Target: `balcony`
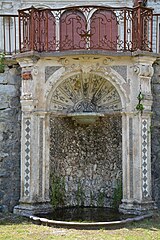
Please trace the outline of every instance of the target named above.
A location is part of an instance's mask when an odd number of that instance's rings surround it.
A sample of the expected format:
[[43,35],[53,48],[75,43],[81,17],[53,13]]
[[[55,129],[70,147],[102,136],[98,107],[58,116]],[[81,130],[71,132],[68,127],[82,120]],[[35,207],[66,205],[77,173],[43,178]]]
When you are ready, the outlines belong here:
[[18,12],[18,16],[0,15],[1,36],[0,47],[1,52],[11,55],[20,52],[22,53],[30,51],[45,52],[53,52],[81,50],[85,51],[94,50],[101,50],[119,52],[131,52],[139,50],[151,52],[159,52],[159,30],[160,14],[153,15],[153,9],[143,7],[139,5],[139,6],[132,8],[117,8],[94,6],[86,6],[72,7],[57,9],[41,9],[31,8],[20,10]]
[[119,51],[135,51],[138,49],[146,51],[152,51],[152,9],[144,8],[140,6],[132,9],[126,8],[113,8],[88,6],[76,7],[61,9],[38,9],[32,8],[19,11],[20,31],[20,52],[33,51],[42,52],[76,50],[96,50]]

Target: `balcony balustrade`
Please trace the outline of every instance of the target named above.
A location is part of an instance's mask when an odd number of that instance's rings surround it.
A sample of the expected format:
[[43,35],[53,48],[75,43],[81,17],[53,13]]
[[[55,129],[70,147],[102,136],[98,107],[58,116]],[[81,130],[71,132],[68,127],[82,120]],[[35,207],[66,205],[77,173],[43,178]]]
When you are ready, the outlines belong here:
[[19,52],[19,28],[18,19],[18,15],[0,15],[0,52],[5,54],[6,55],[10,55],[15,54]]
[[71,7],[63,9],[38,9],[32,8],[23,10],[19,10],[20,43],[20,52],[33,51],[43,52],[44,51],[48,52],[53,51],[80,50],[96,50],[119,51],[134,51],[138,49],[146,51],[152,51],[152,9],[146,8],[140,6],[133,8],[115,8],[105,7],[83,6],[81,7]]
[[72,7],[57,9],[37,9],[33,7],[31,8],[19,10],[18,15],[0,15],[0,51],[6,54],[11,54],[21,52],[35,51],[40,52],[69,51],[67,50],[102,50],[120,52],[124,52],[128,51],[132,52],[138,50],[159,52],[159,32],[160,14],[153,15],[153,9],[148,8],[140,6],[132,8],[116,8],[96,6],[86,6]]

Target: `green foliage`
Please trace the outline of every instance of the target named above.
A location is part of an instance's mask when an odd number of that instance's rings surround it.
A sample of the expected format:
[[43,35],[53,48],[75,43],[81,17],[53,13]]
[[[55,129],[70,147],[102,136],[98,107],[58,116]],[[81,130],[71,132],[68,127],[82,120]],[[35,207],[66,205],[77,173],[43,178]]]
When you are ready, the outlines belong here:
[[140,92],[137,98],[140,102],[141,101],[144,99],[144,95]]
[[52,175],[51,178],[51,202],[53,207],[55,208],[59,206],[63,206],[64,205],[65,197],[65,185],[64,176],[63,178],[56,176]]
[[122,198],[122,181],[120,180],[118,180],[116,186],[115,190],[114,188],[113,199],[113,206],[111,206],[115,209],[119,209],[118,208],[121,202]]
[[6,56],[2,53],[0,53],[0,73],[3,73],[4,71],[4,66],[5,68],[4,61],[4,56]]
[[142,103],[140,102],[144,99],[144,95],[140,92],[137,98],[138,99],[138,103],[136,107],[136,111],[137,110],[141,112],[141,115],[144,109],[144,107]]
[[140,104],[137,104],[136,108],[137,110],[142,112],[144,109],[144,108],[143,104],[139,103]]
[[105,199],[106,195],[104,189],[103,191],[99,191],[98,195],[97,204],[98,202],[98,207],[103,207],[105,202]]
[[77,188],[76,197],[77,202],[77,206],[83,206],[84,204],[84,199],[85,195],[83,189],[83,187],[80,181],[81,180],[79,180]]
[[95,205],[93,204],[94,198],[92,191],[90,191],[90,206],[91,206]]

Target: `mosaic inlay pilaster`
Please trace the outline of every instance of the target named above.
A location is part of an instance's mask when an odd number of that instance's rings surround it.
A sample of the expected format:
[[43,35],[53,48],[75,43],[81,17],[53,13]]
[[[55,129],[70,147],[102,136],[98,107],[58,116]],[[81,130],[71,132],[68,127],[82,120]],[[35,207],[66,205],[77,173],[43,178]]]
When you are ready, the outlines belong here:
[[25,165],[24,176],[25,174],[24,179],[24,196],[29,196],[30,192],[30,141],[31,135],[30,137],[31,131],[31,123],[30,119],[26,119],[25,122]]
[[142,122],[142,181],[143,195],[144,197],[148,197],[148,168],[147,164],[148,156],[148,135],[147,137],[148,133],[148,121],[147,119],[143,119]]
[[130,166],[130,197],[133,198],[133,122],[132,118],[129,118],[129,150]]
[[42,198],[42,186],[43,170],[43,120],[44,122],[43,118],[40,118],[39,129],[39,194]]

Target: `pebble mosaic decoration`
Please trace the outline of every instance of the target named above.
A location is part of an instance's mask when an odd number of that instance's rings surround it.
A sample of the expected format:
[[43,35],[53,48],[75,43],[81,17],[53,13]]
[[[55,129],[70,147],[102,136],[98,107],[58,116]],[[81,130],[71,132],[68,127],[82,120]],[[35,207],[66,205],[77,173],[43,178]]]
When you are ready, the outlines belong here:
[[51,174],[58,177],[60,179],[64,179],[65,187],[64,205],[71,206],[79,205],[92,206],[104,206],[108,207],[112,205],[114,191],[117,185],[117,182],[121,181],[122,173],[122,161],[121,150],[122,146],[121,131],[121,116],[113,115],[101,119],[91,126],[81,126],[69,118],[54,117],[54,115],[51,115],[50,120],[50,136],[51,140],[50,147],[50,164]]

